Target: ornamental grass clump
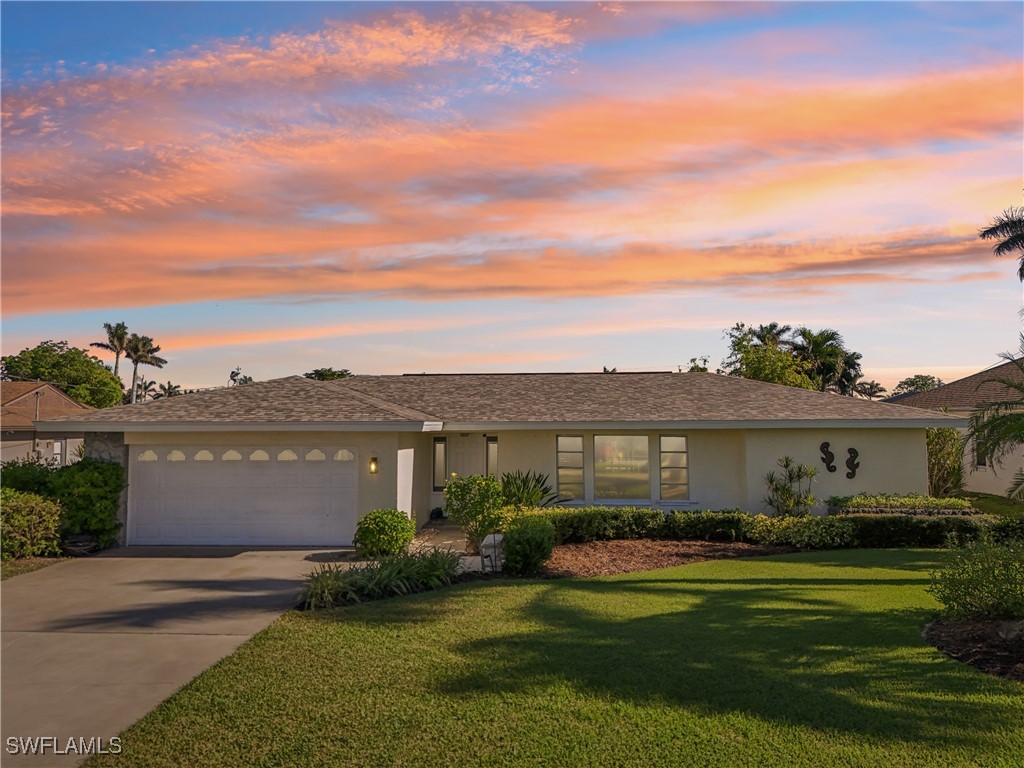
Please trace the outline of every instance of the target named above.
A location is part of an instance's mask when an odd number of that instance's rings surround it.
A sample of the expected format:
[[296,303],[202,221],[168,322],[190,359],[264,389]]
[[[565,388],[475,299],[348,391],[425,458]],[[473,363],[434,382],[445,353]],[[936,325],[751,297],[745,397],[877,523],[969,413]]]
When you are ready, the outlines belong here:
[[301,598],[302,607],[307,610],[319,610],[437,589],[451,583],[459,573],[460,553],[447,550],[432,550],[426,552],[384,557],[377,561],[350,567],[340,563],[322,564],[307,576]]

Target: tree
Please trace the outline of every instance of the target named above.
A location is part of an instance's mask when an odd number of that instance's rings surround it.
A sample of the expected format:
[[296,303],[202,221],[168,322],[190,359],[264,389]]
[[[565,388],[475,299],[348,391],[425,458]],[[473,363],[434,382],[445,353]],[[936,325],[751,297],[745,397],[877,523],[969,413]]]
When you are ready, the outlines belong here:
[[771,322],[766,325],[760,325],[753,330],[754,338],[762,344],[773,344],[776,346],[786,346],[790,343],[784,337],[792,331],[792,326],[788,325],[783,325],[776,322]]
[[160,384],[158,387],[158,392],[153,396],[156,398],[167,398],[180,395],[183,392],[180,386],[169,381],[164,384]]
[[133,364],[133,370],[131,390],[131,403],[137,402],[137,395],[138,369],[141,364],[161,368],[166,364],[166,360],[158,356],[161,348],[155,345],[151,337],[132,333],[128,338],[125,348],[125,355]]
[[[1020,357],[1005,352],[1001,357],[1015,366],[1021,372],[1021,379],[1017,380],[1005,377],[995,376],[981,383],[1000,383],[1008,390],[1004,399],[980,406],[973,412],[968,433],[968,440],[973,442],[976,455],[990,465],[1000,465],[1005,456],[1024,446],[1024,333],[1020,338]],[[1010,498],[1017,499],[1024,495],[1024,469],[1015,476],[1013,484],[1006,493]]]
[[617,369],[616,367],[608,368],[607,366],[603,366],[603,373],[617,373]]
[[1019,252],[1018,279],[1024,283],[1024,207],[1015,207],[1011,206],[1000,215],[995,217],[990,225],[986,228],[979,230],[980,239],[998,241],[992,249],[996,257]]
[[329,367],[327,368],[318,368],[303,374],[304,378],[322,381],[330,381],[350,377],[353,375],[349,369],[342,369],[336,370]]
[[115,324],[104,323],[103,326],[107,336],[107,341],[89,343],[91,347],[98,348],[114,353],[115,359],[113,370],[113,374],[119,377],[119,363],[120,357],[124,354],[128,338],[128,334],[127,325],[121,321]]
[[690,358],[688,372],[708,372],[709,357],[705,355],[705,356]]
[[819,391],[834,391],[843,394],[853,394],[853,386],[860,373],[860,354],[848,351],[839,332],[830,328],[814,331],[806,327],[800,327],[795,333],[791,345],[794,355],[805,364],[808,373]]
[[807,366],[789,350],[772,343],[762,343],[757,339],[755,330],[739,322],[725,334],[729,342],[730,354],[723,362],[722,372],[735,376],[761,381],[806,389],[815,389],[815,383],[808,374]]
[[47,340],[32,348],[26,348],[16,355],[4,356],[0,362],[0,376],[5,380],[36,380],[52,383],[78,402],[98,408],[110,407],[120,403],[122,396],[122,385],[119,379],[104,365],[102,361],[85,350],[70,346],[67,341]]
[[917,374],[900,381],[892,391],[893,396],[929,391],[944,385],[944,381],[934,376],[925,374]]
[[[777,462],[780,472],[768,472],[763,479],[768,493],[762,503],[772,509],[775,517],[805,517],[818,500],[811,493],[811,485],[817,473],[815,468],[796,462],[790,457],[785,456]],[[806,479],[807,485],[803,484]]]
[[926,428],[926,436],[929,495],[936,497],[948,497],[961,493],[964,488],[963,454],[964,442],[959,429],[950,427]]
[[855,388],[856,394],[867,399],[872,400],[882,396],[887,391],[885,387],[875,380],[865,381],[857,381]]

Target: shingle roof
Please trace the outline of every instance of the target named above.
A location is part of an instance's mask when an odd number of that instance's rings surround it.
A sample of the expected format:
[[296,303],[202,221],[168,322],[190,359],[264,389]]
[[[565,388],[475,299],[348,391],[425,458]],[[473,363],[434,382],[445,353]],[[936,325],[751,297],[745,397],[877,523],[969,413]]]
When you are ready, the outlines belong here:
[[70,420],[92,423],[165,425],[170,424],[243,423],[285,423],[402,422],[430,420],[430,416],[356,392],[333,387],[330,382],[320,382],[296,376],[239,386],[199,392],[95,411]]
[[34,430],[34,420],[36,416],[36,397],[26,397],[38,391],[44,394],[39,403],[39,414],[41,418],[46,419],[64,416],[80,415],[84,412],[93,411],[91,407],[78,403],[56,387],[46,382],[3,382],[0,386],[0,425],[5,430]]
[[808,425],[823,421],[879,422],[896,426],[920,426],[953,418],[938,414],[923,415],[921,410],[707,373],[571,374],[477,374],[382,376],[357,376],[325,383],[294,377],[181,396],[89,413],[75,420],[115,430],[117,426],[227,424],[313,424],[443,422],[450,424],[521,424],[693,422],[729,423],[742,422],[793,422]]
[[1018,399],[1020,394],[991,379],[1002,379],[1024,384],[1024,374],[1017,363],[1009,361],[1005,363],[944,385],[933,390],[890,398],[889,402],[910,407],[928,409],[973,410],[977,406],[1009,399]]

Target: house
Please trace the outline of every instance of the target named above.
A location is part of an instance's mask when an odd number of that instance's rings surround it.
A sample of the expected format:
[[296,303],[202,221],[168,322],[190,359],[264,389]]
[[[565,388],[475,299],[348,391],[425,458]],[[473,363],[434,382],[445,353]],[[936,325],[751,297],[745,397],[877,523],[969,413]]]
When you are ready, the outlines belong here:
[[[905,406],[933,410],[946,410],[952,414],[967,420],[978,407],[995,402],[1019,399],[1020,394],[993,380],[1001,379],[1024,384],[1024,375],[1018,362],[1009,361],[929,391],[913,393],[889,398],[888,402]],[[1000,466],[989,466],[976,452],[973,445],[968,445],[964,452],[965,488],[970,491],[1004,495],[1015,473],[1024,466],[1024,449],[1014,452],[1003,459]]]
[[52,384],[41,382],[1,382],[0,387],[0,460],[7,461],[17,459],[36,458],[55,462],[61,465],[71,463],[77,459],[77,451],[83,443],[83,431],[57,431],[39,435],[34,426],[34,420],[49,419],[66,415],[74,416],[90,412],[92,408],[77,402]]
[[397,507],[422,524],[443,501],[443,487],[451,472],[463,475],[532,469],[549,475],[561,495],[579,503],[651,505],[665,509],[763,509],[763,477],[784,454],[819,469],[814,491],[819,497],[860,492],[926,492],[927,486],[925,427],[963,424],[949,415],[707,373],[568,374],[365,375],[327,382],[291,377],[38,422],[40,431],[85,430],[87,455],[120,462],[128,471],[123,534],[128,544],[342,545],[350,544],[358,517],[376,508]]

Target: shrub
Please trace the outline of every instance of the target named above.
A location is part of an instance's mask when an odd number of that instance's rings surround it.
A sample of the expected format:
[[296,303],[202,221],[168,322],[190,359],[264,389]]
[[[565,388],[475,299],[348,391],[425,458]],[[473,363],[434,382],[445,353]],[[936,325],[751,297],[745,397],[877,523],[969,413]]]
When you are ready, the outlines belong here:
[[959,430],[951,427],[943,428],[927,428],[926,434],[929,493],[934,497],[948,497],[963,491],[964,487],[963,455],[964,445],[963,439]]
[[3,487],[0,491],[0,557],[5,560],[26,557],[59,554],[59,532],[61,509],[58,503],[39,495]]
[[518,470],[514,472],[502,474],[501,487],[505,505],[526,508],[547,507],[564,500],[554,491],[547,475],[531,471],[523,472]]
[[318,610],[436,589],[451,583],[457,575],[460,562],[459,553],[450,551],[432,550],[426,552],[385,557],[377,561],[358,566],[348,567],[344,564],[322,564],[307,576],[301,598],[301,605],[308,610]]
[[358,520],[354,541],[358,555],[365,556],[396,555],[406,552],[415,537],[416,527],[415,521],[411,519],[404,513],[396,509],[375,509]]
[[857,545],[856,531],[852,523],[847,519],[836,517],[768,517],[760,514],[753,519],[751,537],[754,542],[771,545],[792,546],[802,549],[826,549],[849,548]]
[[85,459],[59,469],[51,476],[49,495],[59,501],[63,511],[61,534],[65,537],[83,533],[94,536],[101,547],[107,547],[115,542],[117,532],[121,525],[117,518],[120,502],[120,495],[124,485],[124,470],[120,465],[91,459]]
[[504,536],[504,570],[513,575],[530,575],[539,572],[545,563],[551,556],[555,540],[555,528],[551,520],[544,516],[536,515],[523,515],[514,519],[508,524]]
[[764,479],[767,491],[767,495],[763,501],[765,505],[772,509],[777,517],[806,515],[817,500],[810,492],[811,484],[816,474],[815,468],[794,462],[790,457],[786,456],[777,461],[780,472],[769,472]]
[[845,497],[835,496],[828,499],[829,509],[848,514],[860,513],[871,514],[882,512],[898,512],[906,514],[933,515],[963,514],[970,515],[977,512],[969,500],[960,498],[940,498],[915,494],[900,495],[896,494],[858,495]]
[[476,475],[461,477],[453,474],[447,482],[444,490],[445,506],[448,517],[463,529],[472,547],[478,551],[482,542],[487,535],[498,532],[503,528],[507,515],[503,510],[504,505],[501,485],[493,477]]
[[997,543],[1014,541],[1019,542],[1024,542],[1024,517],[1019,518],[1000,518],[994,521],[989,529],[989,535],[992,540]]
[[52,477],[57,468],[56,464],[30,459],[17,459],[5,462],[0,465],[0,481],[4,487],[24,492],[48,495]]
[[912,515],[896,513],[892,514],[862,514],[833,516],[825,519],[844,519],[852,525],[859,546],[869,548],[924,547],[944,547],[952,543],[961,543],[978,539],[997,521],[994,517],[982,515]]
[[542,510],[532,510],[531,514],[542,515],[548,518],[555,527],[556,544],[581,543],[597,540],[656,538],[662,535],[665,523],[665,512],[656,509],[628,507],[555,507]]
[[699,512],[674,512],[665,517],[662,534],[664,538],[680,540],[749,541],[753,529],[754,517],[740,510],[716,512],[707,511]]
[[959,619],[1024,619],[1024,543],[1018,542],[999,544],[988,542],[975,542],[952,552],[946,567],[932,573],[932,583],[928,590],[944,605],[947,615]]

